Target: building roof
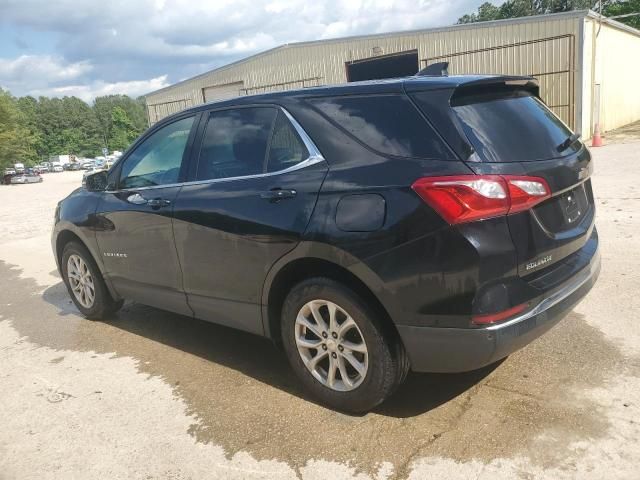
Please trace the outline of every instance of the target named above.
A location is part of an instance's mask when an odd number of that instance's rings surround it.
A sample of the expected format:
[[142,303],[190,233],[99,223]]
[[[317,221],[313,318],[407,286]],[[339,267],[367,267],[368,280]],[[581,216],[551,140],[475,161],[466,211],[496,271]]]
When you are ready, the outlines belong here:
[[163,118],[162,121],[169,121],[176,116],[183,115],[187,112],[196,112],[209,109],[213,106],[220,108],[253,104],[279,104],[291,98],[305,98],[350,95],[384,94],[423,91],[457,87],[467,85],[471,86],[514,81],[519,82],[523,88],[531,89],[539,87],[537,81],[530,77],[503,75],[453,75],[440,77],[432,76],[415,76],[376,80],[370,80],[312,87],[297,89],[275,91],[261,94],[235,97],[227,100],[216,100],[196,105]]
[[373,34],[351,36],[328,39],[287,43],[255,54],[200,74],[148,93],[143,96],[148,96],[172,89],[178,85],[188,83],[216,72],[221,72],[230,68],[250,62],[258,58],[281,50],[302,48],[322,44],[329,44],[352,40],[367,40],[391,37],[401,35],[409,35],[484,28],[489,28],[500,25],[510,24],[514,25],[547,21],[559,19],[580,18],[591,18],[613,27],[626,31],[640,37],[640,31],[624,24],[608,18],[590,10],[577,10],[575,11],[490,21],[478,22],[463,24],[457,24],[448,26]]

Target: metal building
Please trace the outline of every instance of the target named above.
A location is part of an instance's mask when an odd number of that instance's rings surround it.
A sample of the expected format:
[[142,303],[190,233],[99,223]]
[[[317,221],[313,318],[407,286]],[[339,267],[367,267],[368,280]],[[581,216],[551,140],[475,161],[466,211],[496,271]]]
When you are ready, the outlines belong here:
[[589,138],[597,121],[604,132],[640,119],[640,31],[586,10],[581,11],[429,29],[288,44],[263,52],[146,95],[149,122],[153,123],[170,114],[195,105],[236,96],[369,79],[395,77],[415,74],[419,69],[436,62],[449,61],[449,74],[492,73],[534,76],[540,81],[542,98],[568,125]]

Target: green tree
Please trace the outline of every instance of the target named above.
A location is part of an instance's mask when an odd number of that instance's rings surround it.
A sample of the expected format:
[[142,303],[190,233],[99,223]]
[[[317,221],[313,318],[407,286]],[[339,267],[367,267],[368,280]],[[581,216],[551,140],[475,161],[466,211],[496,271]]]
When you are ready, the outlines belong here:
[[488,2],[486,2],[478,7],[477,13],[466,14],[459,18],[457,23],[461,24],[472,23],[478,22],[485,21],[495,20],[500,18],[500,8]]
[[[590,0],[508,0],[499,6],[486,2],[479,7],[477,12],[464,15],[457,22],[461,24],[521,17],[586,9],[592,8],[598,11],[599,7],[597,0]],[[606,17],[628,13],[640,13],[640,0],[602,0],[602,12]],[[618,19],[618,20],[636,28],[640,28],[640,15]]]
[[114,150],[124,150],[136,139],[139,134],[138,131],[126,112],[123,108],[117,106],[112,110],[111,131],[111,135],[109,140],[111,148]]
[[148,126],[145,110],[144,99],[133,99],[125,95],[108,95],[110,96],[97,97],[94,102],[93,108],[100,127],[103,141],[110,150],[114,150],[119,149],[109,143],[113,136],[113,111],[117,108],[122,109],[125,113],[136,133],[136,137],[146,130]]
[[639,15],[637,15],[616,19],[618,21],[640,30],[640,0],[626,0],[628,1],[611,2],[607,5],[603,5],[603,14],[609,17],[634,13],[638,13]]
[[31,165],[42,161],[53,155],[72,154],[82,157],[94,157],[100,154],[102,147],[106,146],[111,150],[123,150],[147,128],[144,99],[133,99],[125,95],[115,95],[97,98],[92,107],[77,97],[52,98],[42,97],[36,98],[29,96],[16,99],[8,93],[0,89],[0,165],[4,168],[18,161]]
[[41,130],[38,124],[37,112],[38,106],[38,102],[34,97],[26,96],[17,99],[16,104],[19,114],[19,122],[24,128],[29,138],[30,145],[28,163],[38,163],[41,157],[45,154],[42,139],[42,135]]
[[17,162],[32,164],[35,151],[33,147],[32,139],[24,123],[24,119],[17,107],[16,99],[4,90],[0,89],[0,168],[4,169],[12,165]]

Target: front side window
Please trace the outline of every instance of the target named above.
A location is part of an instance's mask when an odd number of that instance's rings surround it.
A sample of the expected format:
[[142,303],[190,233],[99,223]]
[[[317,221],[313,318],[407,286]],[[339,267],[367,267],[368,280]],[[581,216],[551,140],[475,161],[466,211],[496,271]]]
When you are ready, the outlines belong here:
[[195,117],[191,116],[177,121],[163,127],[154,133],[140,144],[125,160],[121,171],[119,188],[139,188],[177,183],[185,149],[193,122]]
[[206,180],[248,176],[264,173],[269,141],[277,111],[270,107],[256,107],[212,112],[207,123],[203,137],[200,152],[197,173],[197,180]]

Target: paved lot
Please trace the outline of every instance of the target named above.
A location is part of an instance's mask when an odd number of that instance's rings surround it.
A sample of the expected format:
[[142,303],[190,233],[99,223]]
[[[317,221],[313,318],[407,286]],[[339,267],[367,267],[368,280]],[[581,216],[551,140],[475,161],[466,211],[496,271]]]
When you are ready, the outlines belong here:
[[595,149],[596,164],[595,185],[604,270],[596,287],[571,315],[541,339],[492,368],[463,375],[410,375],[407,384],[385,405],[365,416],[347,416],[325,409],[306,399],[281,355],[267,340],[130,303],[115,319],[105,323],[81,320],[57,276],[48,241],[56,201],[81,183],[78,171],[47,175],[42,184],[0,188],[0,426],[0,478],[248,478],[324,479],[525,478],[636,479],[640,462],[640,258],[640,141]]

